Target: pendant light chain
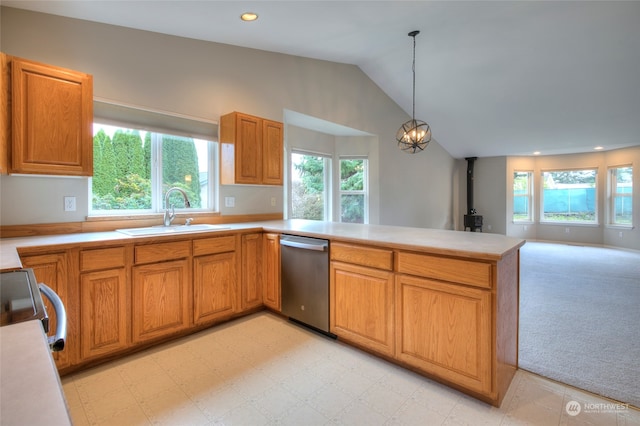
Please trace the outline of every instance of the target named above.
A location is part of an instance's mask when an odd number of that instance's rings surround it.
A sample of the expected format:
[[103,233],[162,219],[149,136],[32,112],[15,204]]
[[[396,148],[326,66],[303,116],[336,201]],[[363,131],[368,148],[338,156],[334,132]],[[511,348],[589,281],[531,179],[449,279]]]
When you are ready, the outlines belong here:
[[413,40],[413,62],[412,66],[413,78],[413,93],[412,114],[412,119],[415,120],[415,92],[416,82],[415,61],[416,39],[417,38],[415,38],[417,34],[412,34]]

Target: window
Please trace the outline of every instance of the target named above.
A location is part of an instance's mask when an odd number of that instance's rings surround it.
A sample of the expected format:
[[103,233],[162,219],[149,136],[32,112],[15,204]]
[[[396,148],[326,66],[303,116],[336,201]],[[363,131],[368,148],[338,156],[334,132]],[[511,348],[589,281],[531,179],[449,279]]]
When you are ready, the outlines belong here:
[[301,152],[293,152],[291,155],[291,183],[290,218],[297,219],[326,220],[331,220],[330,201],[330,183],[331,159],[327,156],[320,155]]
[[597,169],[587,169],[585,170],[572,170],[546,171],[542,173],[542,205],[541,222],[554,223],[584,223],[593,224],[597,223],[596,195]]
[[[214,194],[216,171],[214,167],[217,145],[213,140],[217,130],[215,123],[174,115],[104,102],[95,100],[94,105],[94,172],[90,186],[90,215],[120,215],[127,214],[156,213],[164,211],[164,195],[169,188],[178,187],[186,193],[191,205],[191,209],[212,211],[216,206]],[[176,190],[169,201],[178,210],[186,206],[182,197]]]
[[533,172],[529,171],[514,171],[513,192],[513,222],[533,222],[533,217],[532,213],[533,211]]
[[368,163],[367,159],[354,157],[348,158],[340,158],[340,186],[339,190],[340,204],[340,222],[359,223],[368,223],[367,172]]
[[610,224],[619,225],[632,226],[632,220],[632,169],[631,165],[622,167],[609,168],[610,199],[609,197],[610,205]]

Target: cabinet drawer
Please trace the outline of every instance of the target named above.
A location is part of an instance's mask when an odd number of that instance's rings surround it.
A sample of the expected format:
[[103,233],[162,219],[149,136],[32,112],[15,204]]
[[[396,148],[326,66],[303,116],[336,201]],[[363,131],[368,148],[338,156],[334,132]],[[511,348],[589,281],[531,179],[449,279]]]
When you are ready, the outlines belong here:
[[403,252],[398,252],[398,273],[414,275],[457,283],[466,284],[486,288],[491,288],[492,284],[492,264],[486,263],[448,258],[422,254]]
[[393,251],[363,246],[340,243],[332,243],[330,246],[330,255],[332,261],[338,261],[386,270],[393,270]]
[[193,241],[193,255],[196,256],[220,253],[234,251],[236,250],[236,236],[223,236],[225,237],[220,237],[197,239]]
[[80,267],[81,271],[87,271],[107,269],[118,268],[125,265],[125,247],[113,247],[109,248],[82,250],[80,253]]
[[158,262],[161,261],[185,258],[191,256],[191,241],[181,241],[175,242],[161,243],[138,246],[135,247],[135,263],[137,264]]

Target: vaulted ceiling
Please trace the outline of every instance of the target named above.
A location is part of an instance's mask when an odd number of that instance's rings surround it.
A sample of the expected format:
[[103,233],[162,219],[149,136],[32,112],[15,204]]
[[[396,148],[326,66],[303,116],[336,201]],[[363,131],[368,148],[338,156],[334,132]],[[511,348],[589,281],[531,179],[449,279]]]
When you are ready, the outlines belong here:
[[[435,138],[453,157],[549,154],[591,152],[598,146],[606,150],[640,145],[640,2],[593,1],[363,1],[54,1],[3,0],[1,5],[185,37],[356,65],[411,116],[412,110],[412,39],[407,34],[414,29],[421,32],[416,38],[416,118],[430,123]],[[247,23],[240,20],[240,14],[248,11],[258,13],[259,20]]]

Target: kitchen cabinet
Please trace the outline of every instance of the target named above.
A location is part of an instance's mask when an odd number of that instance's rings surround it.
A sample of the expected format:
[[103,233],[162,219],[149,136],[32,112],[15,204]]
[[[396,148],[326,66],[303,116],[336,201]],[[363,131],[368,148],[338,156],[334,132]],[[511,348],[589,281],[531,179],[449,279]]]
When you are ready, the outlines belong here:
[[264,242],[264,274],[263,301],[264,305],[277,312],[281,312],[281,296],[280,253],[279,234],[269,233],[263,234]]
[[[52,354],[58,369],[63,369],[70,366],[75,360],[74,354],[77,352],[79,341],[79,336],[77,332],[77,324],[73,320],[75,316],[73,311],[78,304],[71,302],[69,291],[70,276],[68,266],[68,256],[65,251],[21,256],[21,261],[24,268],[32,268],[38,283],[44,283],[57,293],[65,306],[67,317],[67,336],[64,350]],[[49,336],[55,335],[57,320],[55,311],[48,299],[43,297],[47,313],[49,317]]]
[[393,254],[391,250],[333,242],[330,247],[331,262],[330,267],[330,296],[331,300],[330,323],[331,332],[341,338],[384,355],[393,356],[395,348],[394,343],[394,291]]
[[8,173],[9,163],[9,149],[11,138],[11,110],[10,97],[11,85],[9,59],[5,53],[0,52],[0,175]]
[[225,318],[231,317],[237,310],[237,270],[236,237],[230,236],[197,239],[193,240],[193,293],[194,307],[193,318],[194,324],[202,324]]
[[11,172],[16,173],[82,176],[91,176],[93,171],[93,138],[92,133],[93,111],[93,77],[89,74],[18,58],[11,56],[11,115],[12,123]]
[[262,233],[254,233],[250,234],[245,234],[241,236],[241,300],[240,304],[242,312],[255,308],[260,307],[263,303],[262,285],[263,281],[262,264],[263,266],[263,242]]
[[134,260],[136,264],[132,269],[132,342],[137,343],[149,341],[184,330],[189,327],[192,307],[191,254],[192,241],[181,241],[143,245],[135,245],[134,250]]
[[234,112],[220,117],[220,125],[219,140],[221,145],[220,184],[249,184],[272,185],[283,185],[283,166],[284,162],[283,141],[283,127],[282,123],[238,112]]
[[485,261],[402,251],[397,253],[396,300],[396,358],[401,362],[447,383],[466,390],[486,401],[499,406],[517,369],[518,297],[518,251],[510,252],[497,261]]
[[129,345],[130,316],[128,276],[126,268],[129,249],[122,246],[116,247],[82,250],[80,254],[80,273],[81,346],[80,359],[84,361],[100,357],[125,348]]
[[474,391],[486,393],[491,392],[491,295],[489,291],[403,275],[399,275],[397,281],[396,307],[397,311],[397,358],[401,361],[428,373],[436,375],[452,383],[456,383]]

